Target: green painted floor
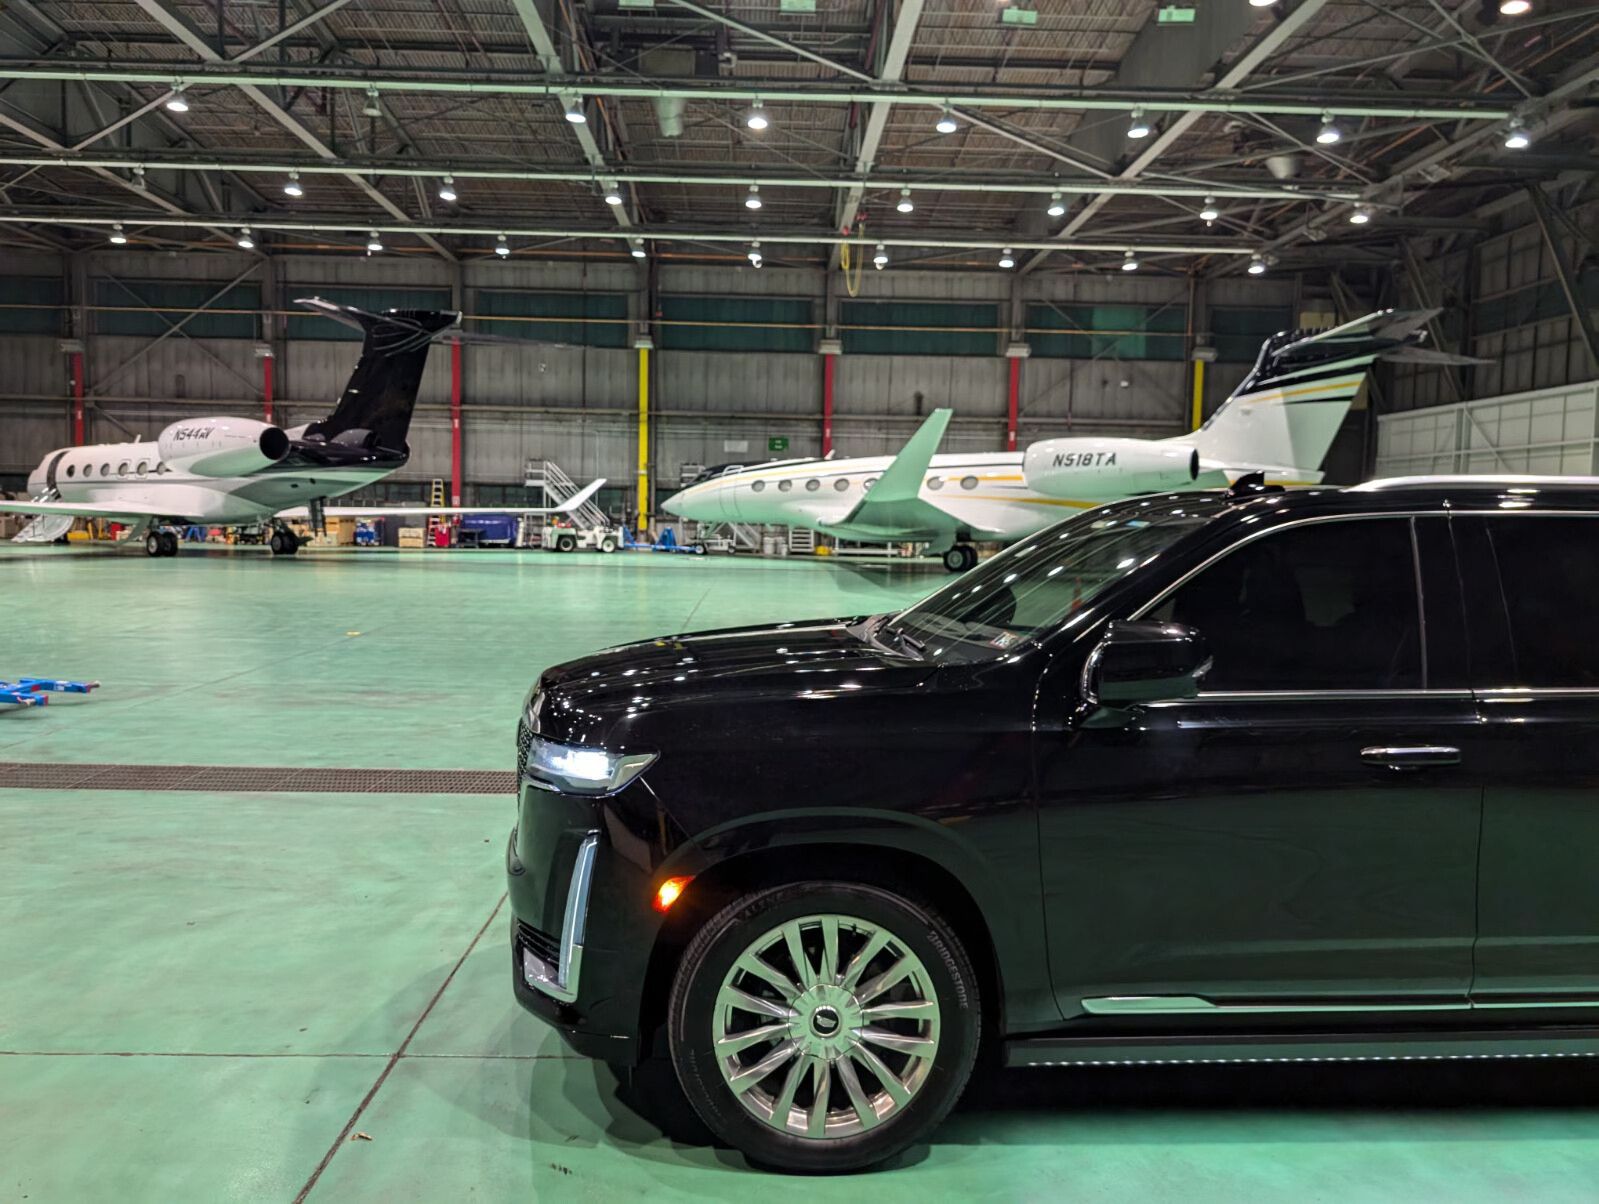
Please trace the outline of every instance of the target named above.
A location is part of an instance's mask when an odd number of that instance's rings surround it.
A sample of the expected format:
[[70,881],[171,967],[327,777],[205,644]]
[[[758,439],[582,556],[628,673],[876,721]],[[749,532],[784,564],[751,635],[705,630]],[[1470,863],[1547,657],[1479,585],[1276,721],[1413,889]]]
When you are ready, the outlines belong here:
[[[1599,1069],[1580,1063],[1042,1071],[985,1075],[933,1142],[867,1178],[755,1181],[739,1156],[711,1145],[656,1074],[622,1087],[606,1069],[574,1057],[510,999],[500,882],[510,799],[467,796],[0,790],[0,1201],[280,1201],[746,1199],[752,1190],[804,1191],[811,1200],[992,1200],[1593,1201],[1599,1198]],[[0,672],[100,678],[99,693],[0,716],[0,760],[506,769],[519,698],[542,666],[621,640],[705,626],[889,609],[942,582],[942,573],[891,565],[524,553],[309,553],[282,563],[252,551],[198,551],[158,563],[124,551],[0,548]]]

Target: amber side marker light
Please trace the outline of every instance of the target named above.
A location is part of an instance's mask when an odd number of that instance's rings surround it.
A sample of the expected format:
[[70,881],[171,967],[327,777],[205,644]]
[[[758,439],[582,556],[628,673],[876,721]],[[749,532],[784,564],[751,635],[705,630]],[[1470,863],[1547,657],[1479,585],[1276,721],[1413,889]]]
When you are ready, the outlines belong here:
[[666,879],[659,886],[655,894],[653,906],[659,912],[667,912],[680,897],[687,886],[692,880],[692,876],[679,876]]

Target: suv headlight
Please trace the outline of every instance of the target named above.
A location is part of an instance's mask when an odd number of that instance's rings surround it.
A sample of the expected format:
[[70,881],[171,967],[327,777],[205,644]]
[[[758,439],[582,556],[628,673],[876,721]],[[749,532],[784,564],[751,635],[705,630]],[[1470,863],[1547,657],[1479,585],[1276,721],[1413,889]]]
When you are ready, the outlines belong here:
[[564,793],[594,795],[608,795],[619,791],[645,771],[658,758],[656,753],[619,754],[602,749],[563,745],[530,733],[528,753],[523,771],[524,777],[535,785]]

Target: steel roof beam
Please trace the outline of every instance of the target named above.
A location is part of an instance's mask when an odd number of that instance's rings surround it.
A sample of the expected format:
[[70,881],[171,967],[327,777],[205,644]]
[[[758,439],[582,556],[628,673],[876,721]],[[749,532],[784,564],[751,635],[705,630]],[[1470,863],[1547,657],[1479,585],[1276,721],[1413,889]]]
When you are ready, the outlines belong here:
[[[635,237],[654,242],[744,243],[751,237],[747,231],[697,231],[674,228],[621,230],[522,226],[513,221],[462,224],[378,223],[341,218],[298,220],[242,214],[228,222],[247,223],[255,230],[313,233],[363,234],[375,228],[379,233],[495,239],[499,234],[520,238],[568,240],[634,241]],[[1063,245],[1053,241],[1019,239],[1006,233],[967,235],[933,232],[920,236],[873,238],[888,246],[961,249],[1014,250],[1054,249],[1105,253],[1119,257],[1127,246],[1145,254],[1251,256],[1255,246],[1220,241],[1166,242],[1140,241],[1088,242]],[[117,222],[153,227],[186,227],[204,224],[199,218],[113,215],[71,216],[49,213],[0,213],[0,225],[57,225],[105,228]],[[762,244],[833,245],[853,241],[837,231],[760,232]]]
[[[512,5],[527,34],[547,78],[558,81],[564,80],[568,73],[559,51],[537,7],[535,0],[511,0]],[[610,168],[593,130],[586,123],[569,123],[584,157],[596,174],[608,181],[612,177]],[[618,225],[624,229],[632,229],[633,223],[627,205],[607,205]],[[574,95],[580,90],[572,88]]]
[[[1326,6],[1327,0],[1304,0],[1281,19],[1247,50],[1217,79],[1216,90],[1225,92],[1237,88],[1254,71],[1272,58],[1287,40],[1301,32],[1318,17]],[[1141,149],[1120,173],[1121,180],[1135,179],[1154,165],[1198,121],[1201,113],[1187,110],[1152,137],[1148,146]],[[1057,237],[1072,238],[1104,207],[1105,199],[1090,200],[1069,219]],[[1033,257],[1021,270],[1025,273],[1033,271],[1045,256],[1041,255]],[[1258,113],[1266,110],[1257,108],[1252,111]]]
[[213,86],[307,88],[365,91],[369,87],[400,93],[500,96],[557,97],[562,94],[641,99],[675,98],[709,102],[750,101],[821,104],[887,104],[981,109],[1126,112],[1136,105],[1151,113],[1264,113],[1315,117],[1330,111],[1336,116],[1486,122],[1504,121],[1517,110],[1500,102],[1470,95],[1451,100],[1428,96],[1390,102],[1371,101],[1368,94],[1295,97],[1244,96],[1216,89],[1197,89],[1187,95],[1166,89],[1041,89],[1036,91],[939,89],[902,85],[892,90],[870,86],[807,88],[786,80],[767,86],[745,82],[723,86],[617,82],[614,77],[570,75],[541,82],[484,73],[431,72],[427,77],[397,76],[344,68],[327,74],[283,69],[163,67],[128,68],[0,63],[0,79],[34,79],[132,83],[169,89],[175,81],[194,87]]
[[[200,58],[211,64],[224,64],[227,60],[184,17],[166,7],[162,0],[134,0],[139,6]],[[337,154],[287,110],[281,106],[254,82],[240,85],[242,91],[276,122],[325,161],[338,159]],[[408,220],[408,215],[377,188],[356,173],[345,173],[345,177],[384,211],[401,220]],[[429,236],[420,234],[421,239],[447,260],[455,258],[444,246]]]
[[[763,188],[894,190],[1040,194],[1111,195],[1232,199],[1359,201],[1363,195],[1358,188],[1276,187],[1200,179],[1151,182],[1113,180],[1017,179],[981,174],[981,178],[959,179],[929,175],[872,177],[771,175],[761,171],[746,173],[694,173],[645,169],[607,173],[607,179],[623,184],[663,184],[743,188],[753,183]],[[0,166],[132,169],[237,173],[244,175],[344,175],[353,170],[372,175],[427,179],[449,174],[461,181],[470,179],[589,184],[595,173],[581,170],[526,170],[464,167],[444,161],[424,165],[392,161],[278,162],[144,156],[83,156],[65,152],[55,156],[0,154]]]

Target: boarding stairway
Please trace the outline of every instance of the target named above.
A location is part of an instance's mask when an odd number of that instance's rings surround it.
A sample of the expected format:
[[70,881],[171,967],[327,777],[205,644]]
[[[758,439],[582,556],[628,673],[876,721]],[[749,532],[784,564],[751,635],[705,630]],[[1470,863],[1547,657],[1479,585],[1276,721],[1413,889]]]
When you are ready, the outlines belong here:
[[[547,460],[528,460],[525,467],[525,485],[529,488],[537,488],[543,491],[546,507],[555,508],[563,505],[580,492],[580,486],[553,461]],[[592,497],[565,515],[575,527],[583,531],[612,531],[615,525]]]
[[[11,540],[15,543],[51,543],[70,530],[76,520],[72,515],[43,514],[36,517],[19,531]],[[29,500],[40,503],[60,501],[60,493],[52,486]]]

